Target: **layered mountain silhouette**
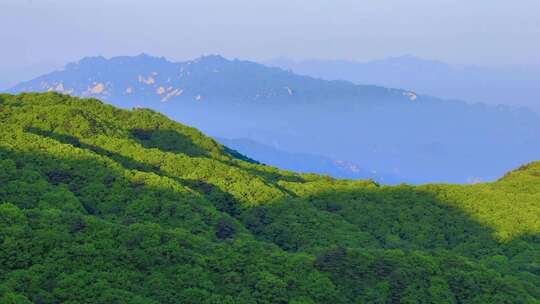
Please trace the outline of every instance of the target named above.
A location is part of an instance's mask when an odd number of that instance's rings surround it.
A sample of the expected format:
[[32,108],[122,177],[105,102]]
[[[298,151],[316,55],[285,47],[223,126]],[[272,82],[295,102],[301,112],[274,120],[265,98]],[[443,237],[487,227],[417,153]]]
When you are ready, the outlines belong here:
[[353,163],[341,160],[336,160],[323,156],[304,153],[292,153],[274,148],[249,139],[234,139],[216,138],[217,141],[226,146],[235,150],[239,151],[248,156],[252,156],[262,163],[283,169],[303,173],[314,173],[327,175],[338,178],[349,179],[371,179],[377,182],[385,184],[395,184],[400,180],[388,174],[380,172],[376,172]]
[[265,62],[269,65],[293,71],[296,73],[331,80],[341,79],[361,84],[370,84],[391,87],[412,89],[417,92],[434,96],[495,104],[509,104],[528,107],[540,113],[540,91],[536,88],[540,86],[540,75],[538,67],[494,67],[470,66],[458,66],[435,60],[429,60],[410,55],[406,55],[364,62],[344,60],[328,60],[316,59],[296,61],[284,58],[279,58]]
[[[514,167],[536,158],[540,152],[540,120],[535,113],[525,109],[444,100],[419,94],[412,91],[368,85],[359,85],[344,81],[330,81],[309,77],[247,61],[230,60],[214,55],[177,63],[143,54],[135,57],[90,57],[68,65],[63,69],[14,86],[9,92],[42,91],[55,91],[83,97],[95,97],[124,108],[145,107],[160,111],[175,119],[196,127],[213,136],[224,138],[244,138],[291,153],[318,155],[357,164],[378,172],[386,172],[405,182],[470,182],[492,180]],[[258,155],[248,155],[256,160]]]
[[[344,81],[330,82],[297,75],[278,68],[271,68],[253,62],[236,60],[230,61],[218,55],[204,56],[194,60],[180,63],[169,62],[164,58],[158,58],[142,54],[135,57],[115,57],[108,59],[101,57],[89,57],[67,65],[63,71],[54,72],[20,84],[7,91],[56,91],[84,97],[98,97],[106,100],[118,98],[128,99],[127,103],[142,106],[158,101],[165,103],[175,100],[196,101],[208,103],[218,103],[223,106],[246,104],[267,104],[276,105],[294,102],[294,104],[309,103],[313,104],[316,100],[331,102],[330,98],[338,98],[343,102],[349,99],[376,97],[386,99],[411,99],[414,93],[401,90],[394,90],[372,86],[356,86]],[[139,104],[133,103],[137,99]]]

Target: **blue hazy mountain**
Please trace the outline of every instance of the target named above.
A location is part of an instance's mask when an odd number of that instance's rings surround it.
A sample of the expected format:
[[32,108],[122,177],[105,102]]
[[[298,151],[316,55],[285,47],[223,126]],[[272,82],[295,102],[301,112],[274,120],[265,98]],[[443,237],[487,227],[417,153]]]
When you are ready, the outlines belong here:
[[[171,62],[163,58],[142,55],[133,57],[89,57],[68,65],[63,69],[14,86],[9,92],[40,91],[57,91],[77,96],[98,98],[123,108],[146,107],[160,111],[177,120],[196,127],[213,136],[224,138],[246,138],[282,151],[322,156],[355,164],[380,172],[385,172],[403,181],[414,182],[461,182],[494,179],[512,168],[537,158],[540,153],[540,119],[535,113],[525,109],[440,99],[405,90],[369,85],[359,85],[346,81],[331,81],[298,75],[292,72],[247,61],[229,60],[219,56],[207,56],[184,62]],[[258,155],[248,155],[256,160]]]
[[223,145],[241,152],[248,157],[255,158],[260,162],[264,164],[296,172],[305,173],[313,173],[326,175],[338,178],[349,179],[371,179],[377,182],[387,184],[394,184],[401,181],[392,176],[365,168],[356,164],[342,160],[336,160],[322,156],[304,153],[294,153],[283,151],[267,145],[262,144],[250,139],[244,139],[242,138],[236,139],[214,138]]
[[493,104],[508,104],[524,106],[540,111],[540,68],[528,67],[511,67],[499,68],[475,66],[455,66],[440,61],[423,59],[407,54],[406,56],[394,57],[366,62],[339,60],[306,60],[296,61],[284,58],[280,58],[266,62],[271,66],[275,66],[294,71],[296,73],[331,80],[341,79],[361,84],[369,84],[399,88],[406,88],[424,94],[446,98],[482,102]]

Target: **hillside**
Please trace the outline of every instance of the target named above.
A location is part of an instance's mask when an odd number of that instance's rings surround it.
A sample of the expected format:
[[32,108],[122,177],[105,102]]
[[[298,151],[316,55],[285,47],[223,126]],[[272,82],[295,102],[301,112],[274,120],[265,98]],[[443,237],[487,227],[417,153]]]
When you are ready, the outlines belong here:
[[540,303],[540,189],[539,163],[532,163],[510,173],[496,182],[473,185],[382,186],[370,181],[339,180],[311,174],[296,174],[251,162],[199,132],[148,109],[121,110],[94,99],[80,99],[54,93],[0,95],[0,303],[433,303]]
[[[131,57],[89,57],[67,65],[64,70],[53,72],[20,84],[9,91],[13,93],[55,91],[81,97],[94,97],[125,109],[143,107],[156,110],[174,119],[195,127],[213,137],[237,139],[247,139],[291,153],[316,155],[355,164],[363,168],[393,176],[400,182],[420,183],[431,182],[455,182],[492,181],[511,169],[535,159],[540,153],[540,117],[535,113],[524,109],[444,100],[407,91],[367,85],[356,85],[350,82],[317,79],[247,61],[229,60],[219,56],[207,56],[184,62],[171,62],[163,58],[142,55]],[[257,160],[266,156],[255,154],[250,156]]]

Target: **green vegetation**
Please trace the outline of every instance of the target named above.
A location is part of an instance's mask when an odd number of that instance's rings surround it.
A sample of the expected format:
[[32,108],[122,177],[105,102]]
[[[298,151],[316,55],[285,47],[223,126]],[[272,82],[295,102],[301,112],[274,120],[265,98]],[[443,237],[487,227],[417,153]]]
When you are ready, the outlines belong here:
[[381,186],[371,181],[336,180],[321,176],[290,173],[258,164],[219,144],[193,129],[172,121],[160,114],[146,109],[120,110],[93,99],[80,99],[53,93],[37,94],[0,95],[0,303],[457,303],[540,303],[540,163],[532,163],[510,173],[497,182],[474,185]]

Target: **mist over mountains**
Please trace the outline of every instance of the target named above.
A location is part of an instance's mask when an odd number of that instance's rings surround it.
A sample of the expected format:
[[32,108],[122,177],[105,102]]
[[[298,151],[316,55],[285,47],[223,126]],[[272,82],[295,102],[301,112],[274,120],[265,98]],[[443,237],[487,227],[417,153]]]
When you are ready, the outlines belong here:
[[400,180],[388,174],[373,171],[353,163],[342,160],[337,160],[322,156],[305,153],[292,153],[259,143],[253,140],[240,138],[234,139],[216,138],[217,141],[226,146],[235,150],[239,151],[249,157],[252,156],[260,162],[264,164],[291,171],[303,173],[317,173],[343,179],[371,179],[377,182],[385,184],[398,184]]
[[493,104],[502,104],[528,107],[540,112],[540,69],[536,67],[509,67],[455,66],[441,61],[424,59],[410,55],[394,57],[364,62],[345,60],[324,60],[314,59],[297,61],[285,58],[279,58],[265,62],[266,64],[290,70],[296,73],[331,80],[347,80],[360,84],[370,84],[388,87],[405,88],[424,94],[451,99],[456,99]]
[[[284,152],[317,155],[356,164],[369,171],[384,172],[395,177],[400,181],[417,183],[430,182],[467,182],[493,180],[512,168],[536,158],[540,151],[540,119],[536,113],[522,108],[445,100],[420,94],[413,91],[370,85],[359,85],[346,81],[331,81],[298,75],[292,72],[247,61],[228,60],[220,56],[207,56],[184,62],[171,62],[163,58],[142,55],[133,57],[124,56],[107,59],[102,57],[89,57],[68,65],[63,69],[20,84],[8,91],[12,93],[30,91],[56,91],[76,96],[98,98],[123,108],[146,107],[160,111],[177,120],[196,127],[213,136],[232,139],[248,139]],[[248,155],[256,160],[258,155]]]

